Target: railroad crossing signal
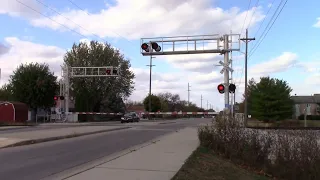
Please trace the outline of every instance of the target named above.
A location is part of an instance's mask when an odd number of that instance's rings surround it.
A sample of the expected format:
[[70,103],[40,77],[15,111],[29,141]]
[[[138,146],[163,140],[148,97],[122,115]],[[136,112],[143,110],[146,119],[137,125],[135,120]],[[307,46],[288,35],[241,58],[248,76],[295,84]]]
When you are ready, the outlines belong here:
[[[223,94],[225,91],[225,86],[223,84],[219,84],[217,87],[217,88],[219,92],[219,93]],[[231,93],[235,93],[236,88],[235,84],[232,84],[232,82],[229,86],[229,92]]]
[[229,92],[231,93],[235,93],[236,87],[236,85],[231,83],[229,86]]
[[150,52],[150,50],[151,50],[151,53],[153,48],[153,50],[155,50],[157,52],[161,51],[161,46],[157,45],[159,44],[155,42],[152,42],[150,43],[152,49],[150,48],[148,44],[147,43],[143,43],[141,46],[142,49],[146,52]]
[[60,99],[60,100],[64,100],[64,96],[54,96],[54,100],[56,101]]
[[228,61],[228,64],[226,64],[221,61],[219,61],[219,65],[220,63],[223,67],[223,68],[220,72],[222,75],[226,69],[227,70],[231,72],[235,71],[231,68],[229,66],[231,62],[232,61]]
[[107,67],[106,70],[106,74],[111,76],[116,75],[118,75],[118,69],[115,67]]
[[223,84],[219,84],[217,87],[217,88],[220,94],[221,92],[221,94],[224,93],[225,89],[225,88]]

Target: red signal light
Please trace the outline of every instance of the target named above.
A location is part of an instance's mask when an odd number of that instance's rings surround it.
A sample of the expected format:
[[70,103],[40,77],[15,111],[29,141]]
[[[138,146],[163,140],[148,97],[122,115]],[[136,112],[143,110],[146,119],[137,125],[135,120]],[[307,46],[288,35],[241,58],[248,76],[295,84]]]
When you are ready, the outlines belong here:
[[224,85],[223,84],[219,84],[217,87],[217,88],[219,92],[220,93],[224,93],[225,89]]
[[149,47],[147,43],[143,43],[141,46],[141,47],[144,51],[149,52]]
[[58,96],[54,96],[54,99],[55,101],[58,100]]
[[107,75],[110,75],[111,74],[111,70],[109,69],[106,70]]

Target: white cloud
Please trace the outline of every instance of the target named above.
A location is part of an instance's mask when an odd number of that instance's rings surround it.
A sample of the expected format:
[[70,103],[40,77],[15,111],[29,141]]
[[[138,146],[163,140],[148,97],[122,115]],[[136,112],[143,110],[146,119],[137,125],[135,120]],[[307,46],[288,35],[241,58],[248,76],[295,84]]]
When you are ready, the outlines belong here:
[[65,50],[54,46],[49,46],[43,45],[21,40],[15,37],[6,37],[5,40],[6,45],[8,48],[6,52],[0,56],[0,66],[2,70],[1,81],[1,85],[5,83],[14,70],[22,63],[36,62],[40,63],[44,62],[50,65],[52,71],[54,71],[57,75],[61,75],[58,73],[60,70],[60,64],[62,63]]
[[316,19],[318,20],[317,21],[313,26],[314,27],[320,28],[320,17]]
[[272,2],[271,4],[270,2],[267,7],[270,8],[273,6]]
[[272,60],[262,62],[262,63],[251,66],[249,70],[248,71],[252,76],[257,75],[268,75],[272,73],[282,72],[296,65],[298,56],[294,53],[288,52],[284,52],[283,54],[278,57],[271,59]]
[[26,18],[39,18],[40,14],[34,11],[42,12],[42,6],[34,0],[1,0],[0,3],[0,14],[7,14],[11,16],[18,16]]
[[[78,31],[87,36],[94,34],[104,37],[116,37],[123,36],[129,39],[137,39],[146,36],[160,36],[184,34],[197,34],[202,33],[206,34],[225,33],[230,32],[231,28],[235,32],[240,32],[247,12],[240,12],[240,8],[232,8],[228,10],[224,10],[218,7],[212,7],[213,0],[180,0],[174,1],[164,0],[160,1],[152,0],[139,0],[139,2],[135,0],[117,0],[116,5],[102,10],[98,13],[88,15],[87,12],[76,10],[69,10],[63,13],[63,17],[59,15],[50,17],[58,22]],[[31,22],[34,26],[51,28],[55,30],[60,30],[65,28],[47,18],[44,17],[31,20]],[[253,26],[264,18],[261,7],[258,7],[256,12],[253,17],[250,26]],[[256,8],[251,8],[248,13],[250,18]],[[145,29],[150,26],[154,31]],[[74,23],[71,22],[65,18],[71,19]],[[86,28],[84,29],[78,26],[79,25]]]

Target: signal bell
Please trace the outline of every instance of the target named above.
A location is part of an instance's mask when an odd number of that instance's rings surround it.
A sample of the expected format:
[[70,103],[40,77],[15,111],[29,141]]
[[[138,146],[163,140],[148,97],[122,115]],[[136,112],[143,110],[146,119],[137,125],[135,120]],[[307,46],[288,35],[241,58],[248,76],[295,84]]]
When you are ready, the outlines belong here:
[[217,87],[217,88],[220,94],[221,92],[221,94],[224,93],[225,89],[225,88],[223,84],[219,84]]

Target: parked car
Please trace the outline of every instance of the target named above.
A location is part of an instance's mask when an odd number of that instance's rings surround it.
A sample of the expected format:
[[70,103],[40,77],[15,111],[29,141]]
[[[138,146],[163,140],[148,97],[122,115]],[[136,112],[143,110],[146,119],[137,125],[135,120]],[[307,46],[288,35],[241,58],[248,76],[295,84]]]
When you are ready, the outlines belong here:
[[125,116],[121,117],[121,123],[137,122],[141,121],[140,120],[139,115],[138,117],[137,113],[133,112],[130,112],[125,114],[123,115]]

